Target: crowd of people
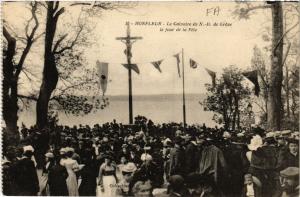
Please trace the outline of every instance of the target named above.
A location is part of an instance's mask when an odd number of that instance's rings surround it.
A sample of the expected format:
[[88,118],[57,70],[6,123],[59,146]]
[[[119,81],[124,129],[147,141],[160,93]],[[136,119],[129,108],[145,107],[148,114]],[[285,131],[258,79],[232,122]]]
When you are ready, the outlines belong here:
[[204,125],[186,125],[171,123],[159,125],[140,116],[135,119],[135,125],[122,125],[115,121],[101,125],[72,127],[55,125],[50,125],[48,129],[41,131],[33,127],[29,128],[24,127],[20,128],[21,141],[19,147],[4,146],[2,167],[3,171],[3,195],[28,196],[97,196],[101,197],[126,196],[153,196],[162,197],[166,196],[229,197],[290,197],[299,195],[299,132],[286,131],[265,131],[259,128],[253,128],[247,131],[227,131],[221,127],[209,128]]

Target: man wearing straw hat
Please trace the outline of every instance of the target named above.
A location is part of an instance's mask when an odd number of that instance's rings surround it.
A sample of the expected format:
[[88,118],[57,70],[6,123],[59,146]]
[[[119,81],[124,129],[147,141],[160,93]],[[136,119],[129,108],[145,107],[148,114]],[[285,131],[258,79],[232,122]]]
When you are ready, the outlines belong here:
[[122,169],[122,175],[123,179],[119,182],[117,190],[117,195],[124,196],[132,196],[130,189],[130,185],[132,181],[133,177],[133,175],[137,169],[136,165],[134,163],[130,162],[129,161]]
[[297,167],[288,167],[280,172],[281,180],[281,186],[283,190],[282,197],[298,197],[299,195],[299,168]]

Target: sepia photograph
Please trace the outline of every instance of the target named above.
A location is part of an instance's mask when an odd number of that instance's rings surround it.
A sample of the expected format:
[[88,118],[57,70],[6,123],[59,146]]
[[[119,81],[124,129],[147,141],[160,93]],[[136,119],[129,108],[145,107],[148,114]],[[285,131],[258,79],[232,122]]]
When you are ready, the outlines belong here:
[[1,12],[1,95],[1,196],[48,196],[147,197],[299,197],[299,87],[300,55],[300,5],[297,1],[101,1],[1,1]]

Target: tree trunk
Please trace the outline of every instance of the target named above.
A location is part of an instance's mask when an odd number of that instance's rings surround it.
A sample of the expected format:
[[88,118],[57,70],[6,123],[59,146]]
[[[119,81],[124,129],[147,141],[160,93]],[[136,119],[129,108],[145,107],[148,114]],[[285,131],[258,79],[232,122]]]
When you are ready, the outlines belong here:
[[17,81],[15,80],[11,80],[11,85],[9,89],[10,94],[8,95],[4,95],[2,96],[6,98],[3,101],[3,117],[6,124],[5,134],[4,136],[7,143],[7,144],[12,145],[16,145],[18,142],[20,138],[17,126],[18,114],[17,116],[18,111],[18,107],[17,90]]
[[283,23],[282,6],[282,2],[277,2],[272,5],[273,31],[272,52],[271,68],[270,77],[270,81],[268,95],[268,128],[271,130],[281,130],[282,108],[281,92],[282,90],[283,70],[282,67],[283,45]]
[[300,130],[294,125],[299,125],[298,121],[297,120],[297,119],[299,116],[300,115],[295,112],[299,109],[298,108],[296,98],[296,96],[299,96],[294,92],[296,91],[291,91],[292,97],[292,103],[291,110],[293,121],[293,130]]
[[5,122],[6,126],[5,132],[3,137],[5,138],[4,142],[10,145],[16,145],[19,140],[19,135],[17,127],[17,119],[18,121],[17,113],[18,109],[17,98],[17,85],[18,81],[14,76],[14,68],[15,66],[13,62],[13,58],[16,52],[16,39],[11,36],[5,28],[3,28],[3,33],[8,43],[7,51],[3,60],[3,85],[2,83],[3,93],[2,97],[3,105],[3,118]]
[[14,79],[12,80],[11,81],[10,94],[9,99],[6,104],[5,110],[3,111],[7,114],[5,116],[6,128],[9,133],[8,137],[7,135],[9,141],[13,143],[12,144],[18,143],[18,141],[20,138],[17,126],[18,116],[18,108],[19,110],[18,104],[18,100],[17,96],[18,88],[17,81],[18,80]]
[[236,126],[239,131],[240,129],[240,116],[239,103],[239,99],[237,99],[236,104],[237,115]]
[[45,61],[43,75],[43,79],[42,84],[40,90],[36,108],[37,112],[37,119],[36,125],[37,123],[38,128],[42,129],[46,127],[47,126],[48,110],[48,106],[51,95],[53,91],[56,87],[58,80],[58,73],[55,62],[53,54],[45,54]]
[[236,113],[235,102],[234,100],[234,104],[232,105],[234,105],[232,109],[231,110],[231,115],[232,113],[231,120],[232,126],[231,127],[231,131],[234,131],[235,130],[236,122],[236,118],[237,114]]
[[287,111],[287,117],[289,120],[290,116],[290,110],[289,95],[289,91],[290,93],[289,86],[289,74],[288,65],[286,65],[286,77],[285,75],[286,79],[285,83],[286,87],[286,101],[287,109],[286,107]]
[[236,131],[234,130],[239,129],[240,123],[240,119],[239,104],[239,97],[235,92],[235,90],[232,90],[232,92],[234,100],[234,110],[233,125],[232,131]]
[[56,30],[56,26],[59,15],[54,13],[57,12],[58,2],[47,2],[48,7],[47,10],[46,32],[45,37],[45,46],[44,63],[43,78],[37,102],[36,111],[37,118],[36,119],[36,123],[39,129],[43,129],[47,126],[48,108],[50,97],[53,91],[56,87],[58,80],[58,72],[56,67],[55,58],[54,54],[52,50],[53,42]]
[[236,123],[237,117],[237,111],[236,102],[236,98],[234,98],[234,107],[233,111],[232,126],[232,131],[235,131],[236,126],[237,122]]
[[228,129],[232,130],[234,127],[234,116],[233,103],[232,99],[233,100],[232,94],[231,92],[228,96],[228,102],[227,104],[229,108],[229,112],[227,112],[228,116],[227,114],[228,120]]
[[227,109],[228,105],[226,104],[224,104],[228,102],[225,102],[226,100],[225,96],[223,94],[221,90],[221,96],[224,103],[223,108],[222,109],[222,113],[224,124],[224,129],[227,130],[228,130],[228,129],[230,125],[229,126],[228,116]]

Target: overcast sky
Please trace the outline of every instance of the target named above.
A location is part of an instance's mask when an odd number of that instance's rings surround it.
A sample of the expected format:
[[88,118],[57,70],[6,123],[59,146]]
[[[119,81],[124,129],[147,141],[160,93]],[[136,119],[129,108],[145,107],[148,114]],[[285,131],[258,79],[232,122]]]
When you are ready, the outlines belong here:
[[[204,93],[205,89],[204,84],[212,82],[204,67],[220,73],[225,66],[234,65],[242,69],[246,69],[250,64],[254,45],[263,46],[269,43],[264,42],[261,37],[262,27],[270,25],[271,11],[259,11],[248,20],[239,21],[231,16],[236,4],[232,2],[215,3],[177,2],[141,2],[133,8],[119,11],[107,11],[103,12],[100,18],[94,18],[95,27],[93,31],[95,36],[94,45],[85,50],[85,54],[88,60],[88,67],[96,67],[96,60],[109,63],[109,78],[110,82],[107,89],[107,95],[126,95],[128,92],[128,80],[127,71],[120,63],[126,63],[126,57],[124,53],[125,45],[121,42],[116,40],[116,37],[125,36],[126,32],[125,22],[128,21],[132,23],[131,30],[133,36],[141,36],[144,38],[134,43],[132,49],[133,55],[132,62],[138,64],[140,71],[140,76],[133,72],[133,94],[169,94],[182,92],[182,80],[178,78],[176,61],[173,55],[184,49],[186,88],[186,93]],[[198,27],[196,32],[160,32],[159,27],[165,28],[168,22],[173,23],[194,23],[205,22],[215,23],[225,22],[233,24],[229,27]],[[23,3],[17,3],[17,5],[10,5],[4,6],[4,16],[8,22],[17,24],[18,17],[22,16]],[[149,62],[164,59],[161,65],[162,73],[159,73]],[[136,21],[143,22],[161,22],[163,26],[135,25]],[[206,16],[207,9],[219,7],[220,11],[218,15]],[[190,57],[199,64],[198,69],[190,69],[189,62]],[[66,16],[75,14],[79,8],[69,7],[68,6]],[[42,66],[42,55],[39,57],[32,55],[31,57],[37,65],[39,62]],[[41,75],[41,67],[35,67],[37,75]],[[69,20],[65,16],[63,20]],[[16,12],[7,11],[12,9]]]

